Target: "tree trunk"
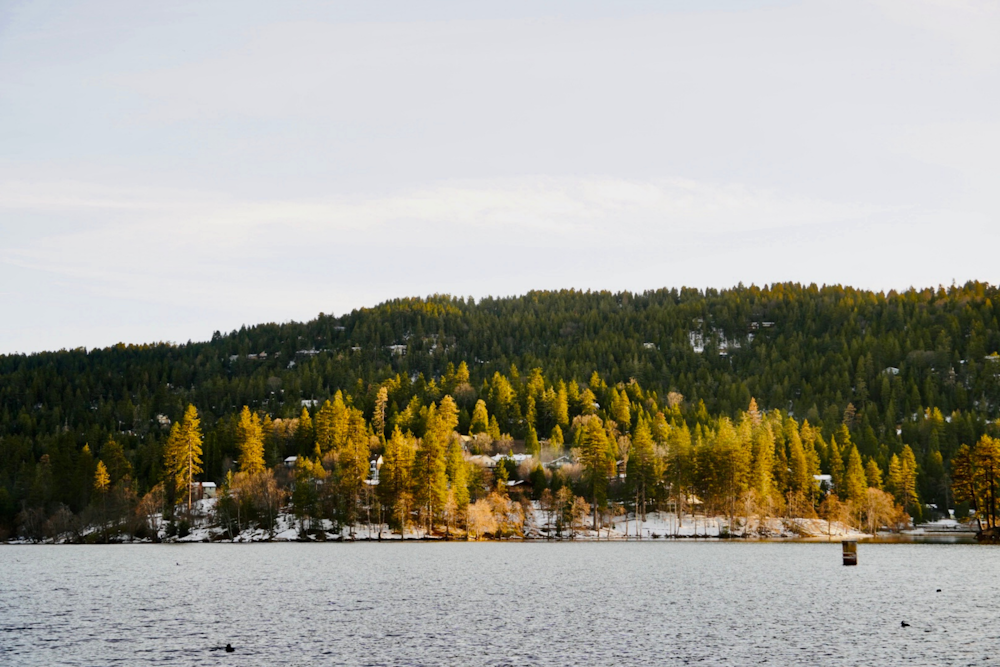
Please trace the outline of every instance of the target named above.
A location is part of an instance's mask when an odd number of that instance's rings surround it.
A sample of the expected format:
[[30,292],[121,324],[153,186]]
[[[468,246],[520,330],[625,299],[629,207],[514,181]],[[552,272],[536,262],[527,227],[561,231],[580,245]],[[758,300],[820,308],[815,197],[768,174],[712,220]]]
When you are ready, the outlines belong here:
[[989,518],[990,528],[996,528],[996,510],[995,487],[995,474],[991,466],[990,473],[990,499]]
[[981,512],[979,508],[979,503],[977,497],[975,493],[972,493],[972,501],[973,509],[976,513],[977,524],[980,532],[981,533],[983,529],[982,526],[982,521]]
[[[594,483],[592,487],[592,497],[593,503],[592,507],[593,525],[593,530],[598,531],[597,520],[597,514],[596,491],[596,483]],[[599,533],[598,536],[599,539]]]

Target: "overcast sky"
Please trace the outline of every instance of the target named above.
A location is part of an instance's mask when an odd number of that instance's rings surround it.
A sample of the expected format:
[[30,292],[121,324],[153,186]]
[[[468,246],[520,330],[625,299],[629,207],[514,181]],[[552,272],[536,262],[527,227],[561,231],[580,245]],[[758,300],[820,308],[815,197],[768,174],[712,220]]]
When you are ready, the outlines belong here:
[[136,342],[201,340],[246,324],[340,314],[393,297],[441,293],[481,297],[563,287],[641,291],[674,286],[717,287],[791,280],[886,289],[1000,279],[1000,7],[996,2],[911,0],[774,2],[411,2],[97,2],[0,2],[0,353]]

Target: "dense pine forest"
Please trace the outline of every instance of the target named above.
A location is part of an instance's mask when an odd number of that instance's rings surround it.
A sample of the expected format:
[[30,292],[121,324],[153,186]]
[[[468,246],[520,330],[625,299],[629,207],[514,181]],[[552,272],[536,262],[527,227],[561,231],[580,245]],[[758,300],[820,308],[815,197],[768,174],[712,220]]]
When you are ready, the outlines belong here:
[[[191,482],[214,481],[222,490],[218,511],[222,523],[270,522],[279,509],[348,526],[373,512],[396,529],[417,522],[432,531],[466,531],[487,504],[506,518],[515,499],[565,507],[567,522],[582,511],[598,526],[603,513],[699,509],[729,516],[826,514],[876,526],[956,508],[963,517],[971,506],[992,527],[996,512],[994,462],[1000,475],[1000,449],[993,440],[1000,403],[1000,294],[995,286],[978,282],[944,288],[878,293],[844,287],[789,284],[716,290],[676,289],[634,293],[559,291],[478,300],[447,296],[395,300],[338,317],[323,315],[307,323],[266,324],[215,335],[205,343],[130,345],[0,357],[0,537],[40,538],[115,515],[115,530],[140,535],[149,528],[142,517],[183,507]],[[475,456],[526,452],[532,459],[505,458],[494,468],[475,465]],[[380,483],[372,486],[370,462],[381,456]],[[540,464],[562,456],[570,463],[562,468]],[[509,481],[525,480],[519,499]],[[477,521],[493,535],[497,521]],[[831,475],[831,484],[817,484],[815,475]]]

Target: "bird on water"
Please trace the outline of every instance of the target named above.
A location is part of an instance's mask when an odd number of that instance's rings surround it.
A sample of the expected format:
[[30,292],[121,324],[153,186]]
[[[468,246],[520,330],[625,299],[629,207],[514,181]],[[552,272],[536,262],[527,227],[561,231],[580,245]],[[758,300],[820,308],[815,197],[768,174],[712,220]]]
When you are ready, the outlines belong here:
[[[910,627],[910,623],[909,625],[906,621],[902,621],[901,623],[901,627]],[[228,651],[228,648],[227,649]]]
[[226,652],[231,653],[235,651],[231,644],[227,643],[225,650]]

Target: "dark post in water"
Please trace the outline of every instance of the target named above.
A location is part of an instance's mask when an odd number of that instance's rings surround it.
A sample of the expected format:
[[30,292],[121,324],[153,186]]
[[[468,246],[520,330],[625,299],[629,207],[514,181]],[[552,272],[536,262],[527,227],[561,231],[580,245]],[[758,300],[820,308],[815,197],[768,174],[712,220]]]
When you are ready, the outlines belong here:
[[857,541],[846,541],[842,541],[843,559],[843,565],[857,565]]

